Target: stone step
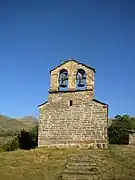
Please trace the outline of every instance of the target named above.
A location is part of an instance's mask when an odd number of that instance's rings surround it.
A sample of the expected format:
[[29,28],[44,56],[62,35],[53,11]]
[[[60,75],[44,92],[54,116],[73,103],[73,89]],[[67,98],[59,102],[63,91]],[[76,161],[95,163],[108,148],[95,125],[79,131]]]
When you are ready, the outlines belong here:
[[73,174],[63,174],[62,179],[63,180],[101,180],[100,176],[94,175],[87,175]]
[[79,169],[65,169],[63,173],[64,174],[74,174],[87,175],[94,175],[99,174],[98,170],[96,168],[92,168],[90,169],[85,169],[87,170]]
[[97,164],[92,162],[70,162],[66,165],[71,166],[69,165],[74,166],[97,166]]
[[77,165],[82,166],[80,165],[85,166],[93,165],[94,166],[98,164],[93,161],[70,161],[69,163],[68,161],[68,165]]
[[62,174],[62,180],[100,180],[99,175],[100,175],[99,168],[97,168],[97,164],[95,163],[95,159],[88,157],[90,158],[85,157],[75,158],[77,157],[72,157],[70,161],[66,164],[64,172]]
[[69,162],[66,166],[65,169],[73,169],[78,170],[76,169],[90,170],[94,168],[98,169],[97,168],[97,164],[89,161],[77,161],[79,162],[75,161],[73,161]]
[[88,165],[91,164],[97,164],[93,161],[88,160],[90,161],[88,161],[80,160],[74,160],[67,162],[70,163],[71,165],[71,163],[84,164]]
[[78,162],[83,163],[91,163],[95,162],[95,159],[87,159],[89,160],[81,159],[70,159],[69,163],[70,162],[75,162],[80,163]]
[[70,170],[73,171],[85,171],[83,172],[87,171],[94,172],[98,172],[98,168],[95,166],[96,167],[90,166],[69,166],[64,169],[70,171]]
[[82,162],[86,162],[95,161],[95,159],[90,157],[91,158],[78,157],[80,158],[76,157],[72,157],[74,158],[70,157],[70,160],[73,161]]

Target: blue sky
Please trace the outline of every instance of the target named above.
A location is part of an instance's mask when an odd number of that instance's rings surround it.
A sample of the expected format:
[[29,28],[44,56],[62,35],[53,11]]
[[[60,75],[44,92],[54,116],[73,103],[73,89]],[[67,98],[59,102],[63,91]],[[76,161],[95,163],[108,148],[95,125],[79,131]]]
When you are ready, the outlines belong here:
[[96,69],[95,80],[95,98],[109,104],[109,117],[115,116],[117,114],[129,114],[133,116],[135,115],[135,83],[134,79],[135,75],[135,0],[82,0],[50,0],[46,1],[14,0],[1,0],[0,3],[0,114],[4,114],[11,117],[19,117],[29,115],[38,116],[39,114],[37,106],[48,99],[48,92],[50,84],[50,77],[49,70],[58,65],[65,60],[72,58],[74,58]]

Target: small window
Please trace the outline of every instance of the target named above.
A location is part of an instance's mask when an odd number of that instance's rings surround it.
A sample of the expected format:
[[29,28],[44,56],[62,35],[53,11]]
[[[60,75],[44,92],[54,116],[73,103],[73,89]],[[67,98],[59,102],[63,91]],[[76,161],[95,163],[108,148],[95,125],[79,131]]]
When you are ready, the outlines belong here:
[[74,105],[73,104],[73,101],[71,99],[70,101],[70,106]]

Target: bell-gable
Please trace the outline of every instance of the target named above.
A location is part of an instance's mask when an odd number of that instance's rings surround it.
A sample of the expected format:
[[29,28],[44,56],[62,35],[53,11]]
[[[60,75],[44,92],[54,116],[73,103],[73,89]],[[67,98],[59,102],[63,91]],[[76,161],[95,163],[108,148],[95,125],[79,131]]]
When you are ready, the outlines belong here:
[[95,69],[91,67],[79,62],[75,60],[71,59],[72,60],[68,60],[56,67],[50,71],[51,79],[50,88],[50,92],[67,91],[74,91],[85,90],[89,90],[94,91],[94,77]]

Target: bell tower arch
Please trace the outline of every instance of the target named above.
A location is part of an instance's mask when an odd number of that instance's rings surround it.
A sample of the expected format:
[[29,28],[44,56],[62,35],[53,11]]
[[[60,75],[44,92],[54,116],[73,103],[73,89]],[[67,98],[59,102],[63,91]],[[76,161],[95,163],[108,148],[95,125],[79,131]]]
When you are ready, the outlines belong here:
[[76,76],[76,89],[79,90],[86,90],[87,89],[86,80],[86,72],[82,69],[78,69]]
[[58,90],[60,91],[64,90],[68,90],[68,71],[65,69],[61,69],[59,73],[58,82]]
[[68,91],[78,91],[85,90],[93,92],[92,94],[94,95],[94,77],[95,69],[85,65],[75,60],[69,60],[67,61],[50,71],[51,78],[50,87],[50,92]]

